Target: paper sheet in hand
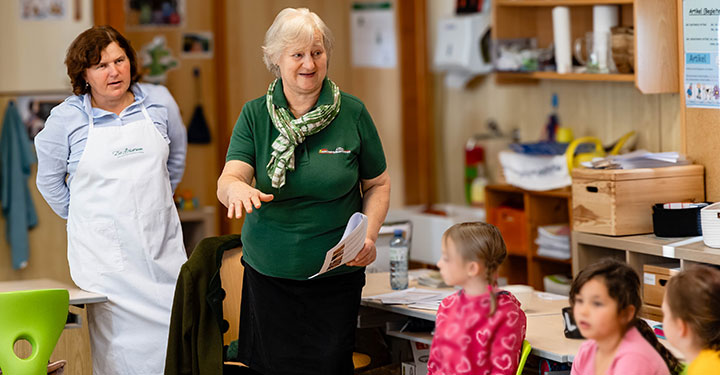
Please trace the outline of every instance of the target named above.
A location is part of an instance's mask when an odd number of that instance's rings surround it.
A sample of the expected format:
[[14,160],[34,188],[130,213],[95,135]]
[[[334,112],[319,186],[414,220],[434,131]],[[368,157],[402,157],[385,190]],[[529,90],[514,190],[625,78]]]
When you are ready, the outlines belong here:
[[319,272],[308,278],[311,279],[321,274],[329,271],[341,265],[353,260],[362,249],[364,245],[367,231],[368,221],[367,217],[363,213],[355,212],[349,220],[344,233],[339,243],[327,252],[323,265]]

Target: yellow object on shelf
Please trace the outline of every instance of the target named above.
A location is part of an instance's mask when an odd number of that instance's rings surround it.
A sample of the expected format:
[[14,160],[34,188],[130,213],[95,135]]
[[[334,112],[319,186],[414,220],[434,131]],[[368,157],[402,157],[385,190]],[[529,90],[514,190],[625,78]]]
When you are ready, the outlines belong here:
[[[568,171],[570,173],[574,167],[578,167],[584,162],[591,161],[593,158],[606,156],[603,146],[599,138],[593,137],[581,137],[571,142],[565,153],[567,161]],[[635,135],[635,131],[631,131],[622,136],[616,143],[612,150],[606,155],[617,155],[629,138]],[[579,145],[584,144],[585,143],[595,143],[595,150],[592,152],[575,155],[575,151]]]

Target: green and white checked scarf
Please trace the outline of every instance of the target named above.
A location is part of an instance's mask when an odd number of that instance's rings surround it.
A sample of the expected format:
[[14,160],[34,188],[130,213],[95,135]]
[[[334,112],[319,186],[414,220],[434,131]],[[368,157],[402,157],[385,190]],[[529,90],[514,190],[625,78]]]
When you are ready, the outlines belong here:
[[273,124],[280,134],[273,142],[271,158],[266,168],[268,175],[272,182],[272,187],[279,188],[286,184],[286,170],[294,171],[294,153],[295,147],[302,143],[306,137],[318,133],[333,121],[340,109],[340,91],[336,84],[328,79],[333,96],[333,103],[329,105],[321,105],[297,119],[293,119],[287,108],[277,107],[273,104],[273,92],[279,79],[275,79],[269,86],[266,96],[266,102],[268,111],[272,120]]

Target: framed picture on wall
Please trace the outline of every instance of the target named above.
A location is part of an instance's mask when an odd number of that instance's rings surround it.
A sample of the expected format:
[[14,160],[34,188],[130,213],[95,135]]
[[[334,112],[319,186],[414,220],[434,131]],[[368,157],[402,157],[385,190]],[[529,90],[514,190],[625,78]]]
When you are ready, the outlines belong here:
[[59,20],[65,18],[68,6],[67,0],[19,0],[21,14],[20,17],[22,20],[29,21],[54,20]]
[[148,27],[178,27],[184,25],[185,9],[185,0],[126,0],[126,25],[128,29]]
[[21,118],[27,129],[29,138],[32,140],[44,127],[45,122],[49,116],[52,109],[64,101],[68,94],[52,94],[50,95],[18,96],[16,100],[19,113]]
[[182,42],[181,57],[186,58],[213,58],[213,36],[212,32],[186,32],[182,34]]

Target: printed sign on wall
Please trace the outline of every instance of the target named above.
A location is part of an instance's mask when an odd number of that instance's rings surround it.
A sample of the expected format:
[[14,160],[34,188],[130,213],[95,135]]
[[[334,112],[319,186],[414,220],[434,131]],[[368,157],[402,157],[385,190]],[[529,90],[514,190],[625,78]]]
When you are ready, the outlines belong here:
[[720,34],[720,4],[715,0],[684,0],[683,5],[684,51],[685,62],[684,81],[684,93],[686,101],[686,107],[701,108],[720,108],[720,46],[718,42]]

